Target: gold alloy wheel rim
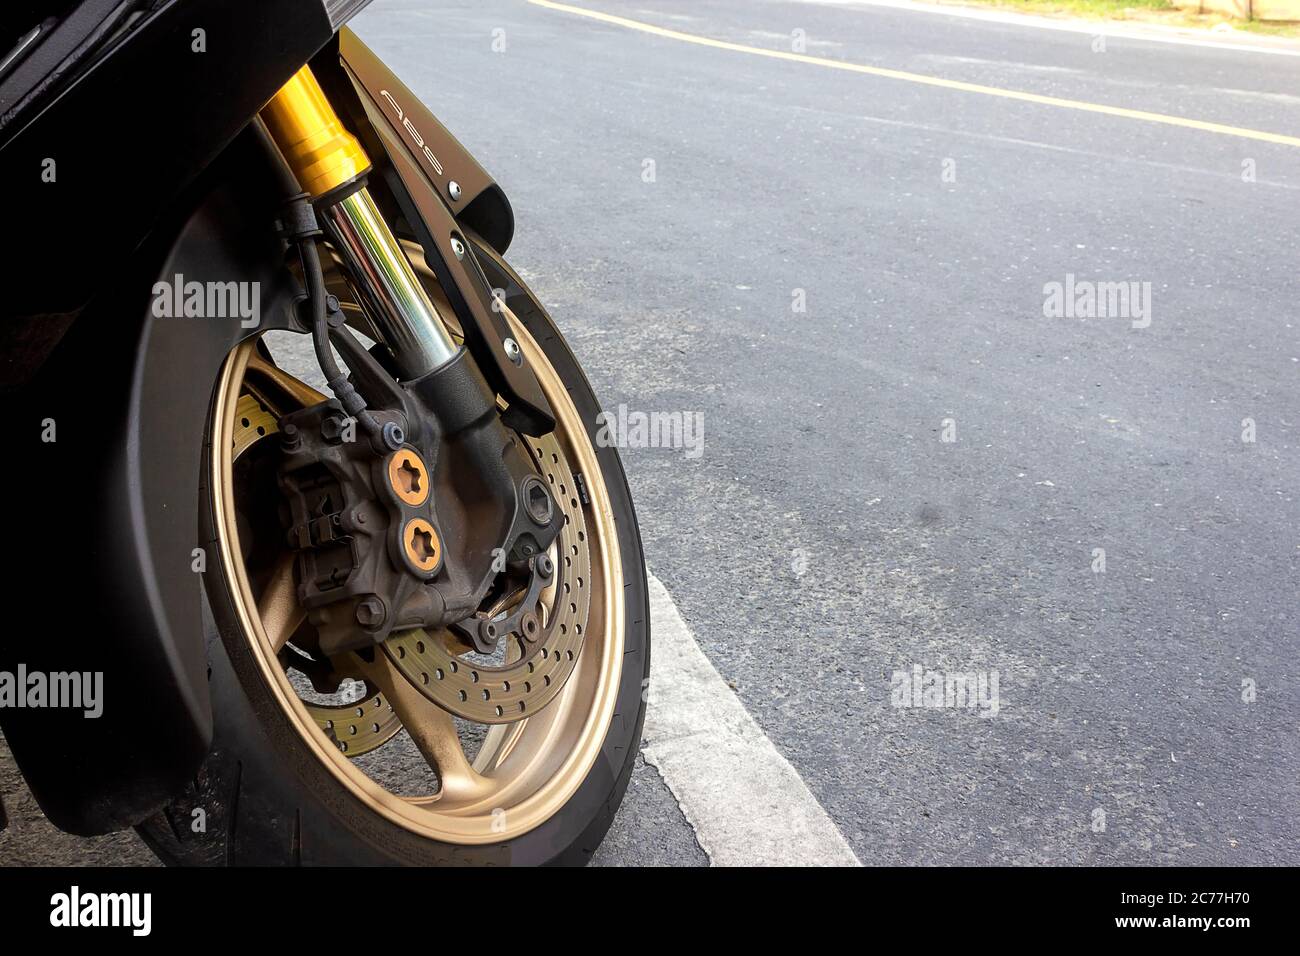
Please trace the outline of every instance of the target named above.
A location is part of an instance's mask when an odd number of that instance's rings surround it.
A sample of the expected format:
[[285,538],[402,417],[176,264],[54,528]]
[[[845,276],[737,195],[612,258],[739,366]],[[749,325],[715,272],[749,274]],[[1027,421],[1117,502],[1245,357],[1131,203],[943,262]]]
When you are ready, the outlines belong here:
[[[585,508],[584,586],[591,592],[585,633],[577,659],[563,663],[573,671],[544,709],[520,720],[491,726],[472,764],[466,757],[451,714],[434,704],[392,663],[392,654],[376,653],[373,665],[351,655],[357,671],[349,675],[365,681],[369,698],[349,707],[390,705],[440,779],[439,791],[429,796],[405,797],[392,793],[367,776],[322,728],[318,709],[301,699],[276,655],[299,621],[291,562],[279,565],[257,604],[241,554],[233,475],[238,430],[244,420],[239,407],[246,370],[266,375],[274,368],[256,353],[256,340],[241,344],[227,360],[218,385],[211,473],[221,569],[229,586],[241,630],[248,640],[261,678],[307,747],[352,796],[396,825],[427,838],[462,845],[498,843],[518,837],[551,818],[575,794],[599,754],[614,713],[621,676],[625,613],[622,571],[614,517],[593,445],[563,382],[529,332],[506,310],[507,318],[556,415],[555,440],[568,469],[584,476],[591,505]],[[303,384],[280,372],[288,381],[276,382],[281,394],[294,394],[300,402],[313,394]]]

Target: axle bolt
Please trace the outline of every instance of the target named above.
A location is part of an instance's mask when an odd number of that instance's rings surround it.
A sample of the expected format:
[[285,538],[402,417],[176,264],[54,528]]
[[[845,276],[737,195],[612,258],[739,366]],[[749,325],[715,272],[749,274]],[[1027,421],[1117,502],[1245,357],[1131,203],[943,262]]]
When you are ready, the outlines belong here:
[[539,526],[545,527],[550,524],[554,513],[552,500],[540,478],[529,476],[522,485],[522,496],[526,510],[531,520]]

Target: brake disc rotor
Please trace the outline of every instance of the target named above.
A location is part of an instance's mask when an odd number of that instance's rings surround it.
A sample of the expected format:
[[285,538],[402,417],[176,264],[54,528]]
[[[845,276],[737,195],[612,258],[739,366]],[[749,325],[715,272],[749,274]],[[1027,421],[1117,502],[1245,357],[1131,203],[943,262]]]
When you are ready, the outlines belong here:
[[377,748],[386,742],[403,727],[393,708],[373,686],[367,682],[365,699],[354,704],[340,705],[322,705],[303,702],[306,708],[321,729],[334,740],[340,750],[354,758]]
[[[511,723],[542,710],[561,690],[575,668],[582,649],[590,608],[590,575],[587,530],[578,484],[556,437],[549,435],[529,441],[528,450],[540,473],[545,475],[556,503],[566,518],[559,535],[549,550],[556,571],[554,581],[543,590],[539,600],[540,632],[529,639],[520,634],[503,635],[502,642],[513,641],[518,652],[503,665],[484,664],[460,656],[467,648],[445,633],[432,635],[420,628],[389,637],[382,647],[400,673],[434,703],[462,719],[487,724]],[[401,729],[400,720],[374,687],[367,686],[366,702],[343,705],[304,704],[314,720],[351,757],[377,748]],[[232,460],[236,460],[254,444],[278,431],[275,415],[253,394],[239,397],[234,426]]]
[[[363,697],[355,703],[328,705],[303,701],[304,706],[321,730],[335,742],[341,751],[355,757],[378,748],[401,730],[402,725],[393,708],[384,700],[377,687],[367,682]],[[258,441],[278,432],[277,420],[274,414],[252,394],[242,394],[238,400],[233,435],[232,461],[236,461]]]
[[515,633],[501,639],[515,642],[518,658],[503,665],[482,664],[460,656],[463,646],[417,628],[392,637],[382,646],[397,669],[431,701],[462,719],[487,724],[511,723],[542,710],[560,691],[575,668],[582,648],[590,609],[590,575],[587,530],[578,485],[560,445],[553,434],[529,441],[529,451],[566,519],[550,553],[556,569],[555,580],[542,593],[538,604],[543,626],[534,640]]

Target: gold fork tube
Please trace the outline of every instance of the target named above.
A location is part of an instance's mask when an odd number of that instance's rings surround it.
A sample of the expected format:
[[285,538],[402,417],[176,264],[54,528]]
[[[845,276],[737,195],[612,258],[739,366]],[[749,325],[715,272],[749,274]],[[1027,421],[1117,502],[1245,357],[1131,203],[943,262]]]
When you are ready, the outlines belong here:
[[[431,300],[415,276],[404,251],[380,213],[367,189],[357,188],[321,211],[336,246],[352,271],[379,334],[393,353],[405,379],[417,378],[453,359],[458,349]],[[371,164],[359,142],[342,124],[309,67],[303,66],[261,111],[261,117],[303,188],[316,200],[355,180],[369,170]]]
[[357,139],[345,129],[308,66],[303,66],[261,110],[261,116],[303,188],[314,198],[318,198],[365,173],[370,167],[370,161]]

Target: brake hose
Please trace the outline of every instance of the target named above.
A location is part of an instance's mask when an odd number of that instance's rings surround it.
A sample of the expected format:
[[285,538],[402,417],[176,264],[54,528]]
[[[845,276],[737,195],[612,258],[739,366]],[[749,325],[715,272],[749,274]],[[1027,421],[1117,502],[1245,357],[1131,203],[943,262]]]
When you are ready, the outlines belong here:
[[[326,379],[327,385],[347,414],[357,419],[368,433],[377,438],[382,438],[382,426],[368,409],[364,398],[358,393],[336,361],[330,345],[329,300],[316,240],[321,231],[309,194],[304,192],[260,116],[251,123],[270,160],[284,195],[288,196],[280,224],[282,234],[297,246],[302,266],[311,315],[310,329],[317,361]],[[336,329],[340,335],[351,335],[341,322]]]
[[[330,347],[328,297],[318,250],[314,238],[309,236],[299,240],[298,246],[303,265],[312,316],[311,331],[316,358],[326,378],[326,383],[348,415],[356,418],[367,432],[377,438],[382,438],[382,426],[368,409],[365,400],[356,390],[339,366]],[[304,193],[303,198],[294,197],[310,209]],[[351,335],[340,323],[339,334]]]

